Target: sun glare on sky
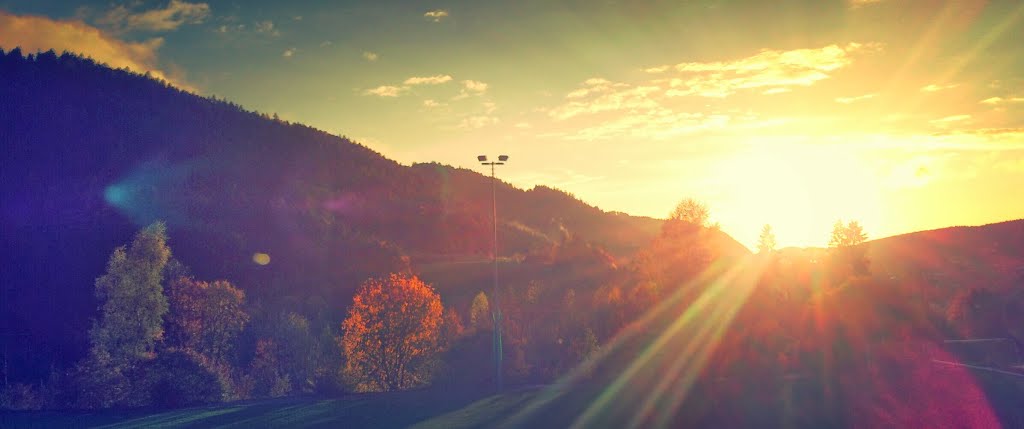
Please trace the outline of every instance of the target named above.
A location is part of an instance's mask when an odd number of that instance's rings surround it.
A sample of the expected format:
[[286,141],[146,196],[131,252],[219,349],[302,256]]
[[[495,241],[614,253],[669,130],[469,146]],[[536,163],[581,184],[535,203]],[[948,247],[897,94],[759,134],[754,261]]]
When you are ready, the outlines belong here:
[[881,222],[879,208],[881,203],[877,194],[878,184],[869,167],[853,153],[836,148],[818,148],[801,145],[787,145],[768,148],[752,148],[746,152],[737,154],[721,163],[717,169],[717,185],[721,187],[723,197],[717,201],[721,206],[733,208],[728,212],[720,212],[716,217],[726,231],[745,244],[755,244],[763,224],[770,224],[778,237],[786,237],[784,243],[801,246],[820,246],[827,238],[827,233],[837,219],[857,219],[870,230]]

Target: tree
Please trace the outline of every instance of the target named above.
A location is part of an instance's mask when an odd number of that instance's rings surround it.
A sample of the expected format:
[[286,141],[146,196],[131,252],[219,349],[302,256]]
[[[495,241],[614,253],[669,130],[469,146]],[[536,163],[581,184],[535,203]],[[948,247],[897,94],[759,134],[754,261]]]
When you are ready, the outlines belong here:
[[477,329],[489,329],[491,325],[491,318],[489,301],[485,293],[481,291],[474,298],[471,303],[470,312],[470,327]]
[[461,318],[454,308],[449,307],[444,309],[440,337],[440,346],[444,349],[448,349],[458,338],[462,336],[464,329]]
[[353,299],[353,304],[342,326],[344,333],[342,341],[347,360],[345,371],[356,385],[357,390],[374,390],[393,391],[424,384],[428,381],[426,367],[439,350],[437,346],[443,311],[439,295],[429,286],[416,277],[404,274],[392,274],[387,278],[366,280]]
[[770,224],[765,224],[760,235],[758,245],[758,251],[762,254],[769,254],[775,250],[777,244],[775,235]]
[[202,355],[217,363],[224,363],[229,356],[235,339],[249,321],[249,317],[243,308],[245,296],[244,292],[234,287],[230,282],[223,280],[210,283],[186,277],[180,277],[171,281],[168,288],[169,311],[167,321],[168,343],[176,347],[193,351]]
[[851,221],[845,225],[838,219],[834,225],[829,244],[829,248],[844,248],[858,245],[866,241],[867,236],[862,227],[857,221]]
[[866,241],[867,236],[862,227],[857,221],[851,221],[845,226],[841,220],[837,220],[832,231],[828,247],[832,250],[833,258],[839,263],[833,268],[842,268],[837,274],[849,274],[844,271],[848,268],[853,274],[864,275],[868,273],[868,262],[865,248],[862,244]]
[[674,221],[680,221],[694,225],[703,227],[707,226],[709,218],[710,212],[706,205],[693,198],[687,198],[678,203],[669,216],[669,220]]
[[110,362],[116,366],[132,363],[154,350],[154,345],[163,336],[163,318],[169,307],[161,283],[164,268],[172,254],[167,244],[166,228],[163,223],[157,222],[138,232],[129,248],[122,247],[116,248],[109,260],[106,274],[96,280],[96,295],[100,302],[101,317],[88,333],[94,349],[100,349],[110,356]]
[[979,338],[1002,337],[1006,335],[1006,331],[1003,327],[1003,310],[1007,302],[1006,298],[986,288],[971,287],[962,290],[952,299],[947,310],[947,320],[953,328],[966,338]]

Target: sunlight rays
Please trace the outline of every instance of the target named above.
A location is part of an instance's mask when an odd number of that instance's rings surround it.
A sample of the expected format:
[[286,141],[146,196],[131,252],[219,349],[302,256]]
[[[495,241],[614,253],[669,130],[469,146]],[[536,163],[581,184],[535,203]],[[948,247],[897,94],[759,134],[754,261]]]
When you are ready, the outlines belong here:
[[[627,412],[630,418],[621,422],[629,427],[661,427],[670,423],[678,406],[682,404],[716,348],[719,340],[756,285],[756,279],[763,270],[763,263],[752,259],[730,266],[720,261],[707,268],[696,279],[679,286],[671,295],[643,314],[639,320],[627,327],[596,355],[590,358],[543,392],[508,422],[509,427],[526,420],[532,415],[561,397],[572,387],[584,382],[592,371],[612,365],[626,366],[572,422],[574,428],[591,427],[609,417],[624,417],[613,413]],[[639,345],[637,341],[645,342],[638,356],[623,356]],[[632,405],[640,404],[639,409],[628,411],[622,401],[628,396]],[[652,328],[662,330],[648,340]],[[694,297],[695,288],[708,285]]]

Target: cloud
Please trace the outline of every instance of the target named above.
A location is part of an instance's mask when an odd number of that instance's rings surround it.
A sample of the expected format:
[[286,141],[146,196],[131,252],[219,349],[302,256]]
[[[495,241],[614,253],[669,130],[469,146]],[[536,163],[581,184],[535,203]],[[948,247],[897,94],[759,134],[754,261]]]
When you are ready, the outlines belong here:
[[477,129],[496,124],[500,122],[499,118],[491,116],[481,115],[474,116],[470,116],[463,119],[457,126],[458,128],[465,129]]
[[[728,123],[732,127],[771,127],[779,121],[757,120],[751,113],[719,112],[692,113],[694,102],[706,104],[698,98],[723,98],[742,91],[752,91],[764,95],[777,94],[812,85],[851,65],[859,54],[877,51],[882,46],[872,43],[850,43],[843,45],[834,44],[821,47],[786,50],[764,49],[749,56],[720,61],[686,62],[642,69],[651,77],[635,82],[616,82],[599,76],[587,79],[565,94],[562,104],[541,110],[554,120],[579,122],[585,127],[559,135],[566,138],[588,140],[626,136],[658,139],[716,129]],[[869,94],[861,96],[840,98],[835,101],[846,103],[872,98],[878,94]],[[600,117],[582,119],[591,115]]]
[[568,140],[598,140],[616,138],[625,136],[639,138],[660,140],[685,135],[689,135],[708,130],[724,128],[732,122],[732,118],[728,115],[716,114],[706,115],[701,113],[679,112],[668,109],[659,108],[643,112],[627,114],[608,121],[602,121],[597,125],[586,127],[560,136]]
[[871,94],[866,94],[858,96],[850,97],[839,97],[834,100],[837,102],[843,104],[850,104],[856,102],[865,100],[877,97],[880,94],[874,93],[869,93]]
[[449,16],[449,11],[442,9],[437,9],[426,12],[423,16],[435,22],[439,22],[443,19]]
[[566,96],[570,101],[548,111],[549,116],[559,120],[566,120],[580,115],[622,110],[633,111],[657,109],[662,107],[653,95],[663,91],[660,87],[651,85],[633,87],[624,83],[614,83],[601,79],[588,79],[584,84],[583,88],[571,92]]
[[430,108],[437,107],[441,106],[442,104],[432,99],[427,99],[423,101],[423,106],[426,107]]
[[281,33],[275,27],[274,23],[268,19],[264,21],[260,21],[255,23],[254,27],[255,31],[262,34],[266,34],[272,36],[280,36]]
[[931,123],[935,125],[942,126],[948,126],[949,124],[961,122],[969,120],[973,117],[968,114],[961,114],[959,115],[955,115],[947,116],[942,118],[929,121]]
[[929,84],[929,85],[922,87],[920,90],[924,92],[935,92],[947,89],[957,88],[958,84],[949,84],[943,85],[933,84]]
[[0,46],[9,50],[19,46],[27,52],[53,50],[57,52],[68,51],[78,53],[115,68],[126,68],[138,73],[149,72],[152,76],[166,81],[180,88],[194,91],[196,90],[181,79],[171,77],[157,66],[157,57],[156,52],[163,42],[162,38],[153,38],[143,42],[128,42],[121,40],[102,30],[78,20],[54,20],[46,17],[13,15],[0,11]]
[[470,80],[463,80],[462,83],[466,90],[481,93],[485,92],[488,88],[488,84],[480,81]]
[[193,3],[177,0],[171,0],[166,8],[149,10],[136,13],[122,5],[113,8],[97,20],[99,24],[110,27],[118,31],[172,31],[185,24],[195,24],[202,23],[210,14],[210,6],[205,3]]
[[726,97],[742,90],[762,88],[771,89],[814,85],[814,83],[831,77],[831,73],[848,66],[852,63],[854,54],[880,49],[880,45],[873,44],[850,43],[844,46],[834,44],[819,48],[807,48],[784,51],[765,49],[754,55],[729,61],[703,62],[685,62],[674,65],[657,67],[649,70],[675,71],[674,77],[661,79],[655,82],[668,85],[667,96],[681,96]]
[[328,40],[325,40],[319,44],[319,47],[323,47],[322,48],[331,46],[332,44],[333,46],[333,42]]
[[402,87],[387,85],[383,85],[375,88],[364,91],[364,94],[369,95],[374,95],[382,97],[397,97],[403,92],[409,89],[408,87]]
[[1019,103],[1024,102],[1024,97],[1011,97],[1007,98],[999,97],[992,97],[980,101],[980,103],[994,105],[1006,104],[1015,103]]
[[296,48],[288,48],[282,53],[282,57],[289,58],[293,56],[296,52]]
[[413,86],[418,85],[435,85],[445,83],[451,81],[452,77],[449,75],[434,75],[436,76],[420,77],[411,77],[407,79],[403,82],[405,85],[409,85]]
[[363,51],[362,56],[366,61],[373,62],[377,61],[379,58],[379,54],[369,51]]
[[879,3],[884,0],[848,0],[850,8],[854,9],[870,5]]

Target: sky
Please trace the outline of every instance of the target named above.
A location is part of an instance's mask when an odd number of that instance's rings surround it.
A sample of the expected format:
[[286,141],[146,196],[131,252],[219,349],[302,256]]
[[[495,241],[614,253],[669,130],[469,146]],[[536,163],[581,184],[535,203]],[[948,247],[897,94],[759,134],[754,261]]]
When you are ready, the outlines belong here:
[[956,225],[974,225],[1024,218],[1024,2],[967,0],[744,1],[576,0],[363,2],[341,1],[98,1],[0,0],[0,47],[79,52],[111,65],[149,73],[202,96],[215,96],[352,139],[402,163],[436,162],[483,171],[475,156],[507,154],[512,160],[498,170],[499,178],[525,189],[541,184],[559,188],[605,210],[664,218],[680,199],[694,197],[711,207],[711,219],[746,246],[754,248],[763,225],[772,224],[780,246],[825,246],[835,220],[858,220],[871,238]]

